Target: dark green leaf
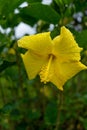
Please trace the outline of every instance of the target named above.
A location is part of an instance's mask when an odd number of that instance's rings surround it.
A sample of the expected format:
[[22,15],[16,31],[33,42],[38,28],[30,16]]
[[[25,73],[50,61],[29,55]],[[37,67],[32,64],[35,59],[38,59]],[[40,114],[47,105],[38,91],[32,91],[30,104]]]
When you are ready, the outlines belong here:
[[39,20],[41,19],[49,23],[52,23],[57,24],[59,20],[60,17],[58,13],[50,6],[41,4],[42,3],[33,3],[29,5],[29,6],[22,9],[21,10],[21,15],[23,13],[26,17],[26,15],[30,17],[30,16],[35,18]]
[[16,62],[3,61],[1,65],[0,66],[0,72],[1,72],[7,68],[16,64]]
[[20,18],[21,16],[21,19],[23,22],[32,26],[38,21],[37,19],[31,16],[28,15],[30,14],[25,14],[25,12],[21,12],[19,16]]

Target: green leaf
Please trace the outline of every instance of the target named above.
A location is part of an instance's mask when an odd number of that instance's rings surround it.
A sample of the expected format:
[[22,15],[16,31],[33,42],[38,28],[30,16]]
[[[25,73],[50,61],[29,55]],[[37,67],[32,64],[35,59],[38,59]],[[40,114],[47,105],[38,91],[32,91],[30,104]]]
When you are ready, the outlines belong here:
[[6,114],[11,112],[13,108],[12,104],[8,103],[7,104],[6,103],[2,109],[2,113],[6,113]]
[[63,1],[61,0],[55,0],[55,2],[59,5],[63,5]]
[[87,119],[84,119],[83,124],[83,125],[85,129],[86,130],[87,130]]
[[19,20],[16,14],[14,14],[14,10],[18,8],[18,6],[24,2],[24,0],[19,0],[15,1],[17,0],[10,1],[12,0],[7,0],[3,2],[3,0],[0,0],[0,26],[1,24],[4,28],[11,27],[9,26],[13,27],[14,23],[17,25],[18,20]]
[[11,120],[17,121],[21,119],[22,117],[22,116],[19,110],[18,109],[14,109],[10,112]]
[[29,4],[29,6],[21,9],[20,10],[21,15],[23,13],[26,17],[26,15],[30,17],[30,16],[35,18],[39,20],[40,20],[40,19],[45,21],[49,23],[57,24],[59,20],[60,17],[58,13],[50,6],[41,4],[42,3],[31,3],[33,4]]
[[53,102],[52,102],[48,104],[46,109],[45,116],[45,122],[47,125],[51,125],[49,124],[54,125],[57,119],[57,115],[58,109],[57,104]]
[[11,0],[7,0],[3,2],[3,0],[0,0],[0,13],[3,17],[5,14],[5,16],[14,11],[14,9],[16,9],[20,4],[24,2],[24,0],[16,0],[18,1],[14,0],[13,1]]
[[25,23],[31,25],[29,26],[33,26],[38,20],[35,18],[26,14],[24,13],[26,12],[23,12],[19,14],[19,17],[21,17],[21,21],[23,21]]
[[0,72],[1,72],[7,68],[12,66],[16,64],[16,62],[3,61],[1,65],[0,66]]
[[75,8],[76,8],[76,12],[83,11],[85,11],[87,7],[87,0],[79,0],[79,4],[78,5],[78,0],[74,0]]
[[6,45],[4,43],[1,47],[0,45],[0,53],[1,53],[3,49],[4,49]]
[[[10,39],[11,38],[7,38],[9,37],[5,34],[0,32],[0,49],[4,47],[2,46],[5,46],[8,42]],[[1,49],[0,51],[1,53]]]
[[86,50],[87,48],[87,30],[83,30],[82,32],[73,32],[75,36],[75,38],[77,42],[80,46],[85,48]]
[[34,110],[29,110],[28,113],[28,118],[32,120],[40,118],[41,114],[39,110],[33,111]]
[[27,0],[27,2],[32,3],[41,2],[43,0]]

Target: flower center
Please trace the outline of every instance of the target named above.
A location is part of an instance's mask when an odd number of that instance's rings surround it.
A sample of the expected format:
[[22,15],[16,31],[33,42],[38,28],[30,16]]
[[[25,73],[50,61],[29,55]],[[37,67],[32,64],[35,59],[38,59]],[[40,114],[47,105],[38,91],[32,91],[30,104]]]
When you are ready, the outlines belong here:
[[46,83],[50,81],[50,78],[52,75],[50,71],[51,64],[53,59],[54,59],[54,55],[50,54],[48,59],[48,63],[44,66],[42,67],[40,73],[39,73],[41,81],[42,82]]

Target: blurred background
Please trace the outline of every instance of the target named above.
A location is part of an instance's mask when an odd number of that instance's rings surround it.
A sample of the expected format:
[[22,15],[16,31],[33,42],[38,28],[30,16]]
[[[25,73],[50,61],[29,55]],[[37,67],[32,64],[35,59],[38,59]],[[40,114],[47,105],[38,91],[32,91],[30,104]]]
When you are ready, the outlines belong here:
[[70,29],[74,36],[79,46],[85,48],[81,53],[81,62],[87,65],[87,0],[25,0],[5,0],[7,1],[0,0],[0,130],[87,130],[87,71],[83,71],[78,74],[68,81],[64,86],[64,91],[62,92],[56,88],[57,87],[50,83],[44,85],[40,82],[39,75],[33,80],[28,79],[24,65],[20,56],[20,53],[24,53],[25,50],[18,48],[17,43],[18,39],[25,35],[29,35],[38,33],[42,32],[51,31],[51,37],[53,38],[60,33],[60,27],[64,25],[69,29]]

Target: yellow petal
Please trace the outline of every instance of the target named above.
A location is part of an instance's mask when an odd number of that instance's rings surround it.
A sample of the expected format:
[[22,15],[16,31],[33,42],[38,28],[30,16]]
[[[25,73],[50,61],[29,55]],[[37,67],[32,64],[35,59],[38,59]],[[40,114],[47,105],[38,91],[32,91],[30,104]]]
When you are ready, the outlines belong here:
[[26,70],[29,78],[30,79],[36,78],[34,77],[39,73],[41,68],[43,65],[44,64],[47,62],[47,57],[43,56],[43,57],[40,55],[39,55],[36,53],[32,51],[28,51],[23,55],[22,53],[21,56],[22,56],[25,67]]
[[54,55],[56,55],[59,59],[59,60],[64,62],[65,61],[69,60],[72,61],[70,60],[79,61],[80,59],[80,50],[81,52],[82,48],[80,48],[74,39],[73,35],[72,34],[69,30],[64,27],[61,27],[61,32],[60,36],[55,37],[53,40],[54,50],[53,51]]
[[63,74],[64,76],[66,81],[71,78],[79,72],[83,70],[87,69],[87,67],[83,64],[80,62],[69,62],[71,63],[68,62],[66,63],[62,63],[60,66],[62,76]]
[[67,62],[61,63],[63,62],[59,63],[58,59],[56,60],[55,60],[53,64],[53,68],[51,69],[55,69],[52,71],[54,71],[54,75],[52,76],[50,81],[54,84],[60,89],[63,90],[63,86],[67,80],[71,78],[75,75],[82,70],[87,69],[87,67],[80,62]]
[[[50,77],[50,82],[52,82],[58,89],[63,90],[63,84],[64,86],[63,80],[63,76],[61,75],[61,71],[59,67],[59,66],[56,65],[56,61],[54,59],[54,61],[51,65],[50,72],[51,76]],[[59,64],[58,63],[58,65],[59,65]]]
[[42,55],[46,54],[49,54],[52,50],[52,41],[50,36],[50,32],[44,32],[46,33],[41,33],[34,35],[29,36],[25,36],[19,40],[18,41],[18,46],[26,49],[30,49],[40,54],[44,54]]

